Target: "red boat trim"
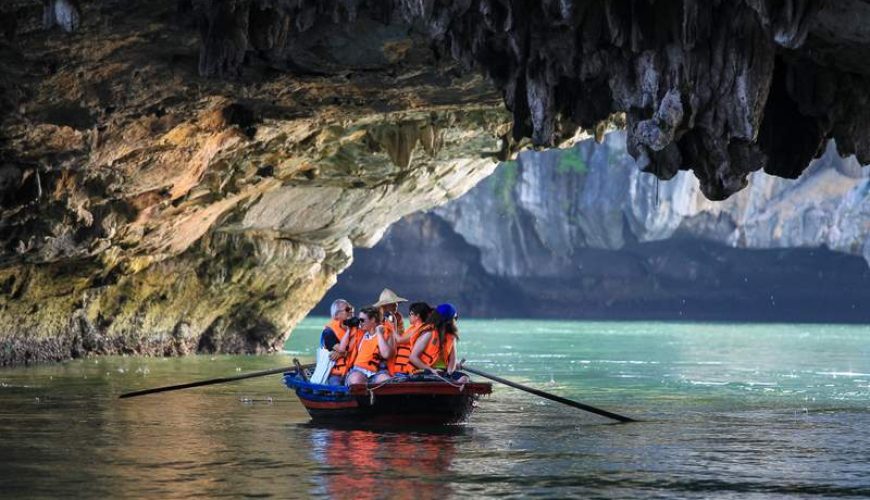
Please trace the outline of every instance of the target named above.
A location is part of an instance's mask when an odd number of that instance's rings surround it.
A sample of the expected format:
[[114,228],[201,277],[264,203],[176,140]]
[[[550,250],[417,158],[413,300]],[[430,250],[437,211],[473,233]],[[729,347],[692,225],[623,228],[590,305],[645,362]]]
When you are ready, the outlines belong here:
[[319,401],[312,401],[300,398],[301,401],[306,408],[317,409],[335,409],[354,408],[358,407],[358,402],[355,400],[335,402]]
[[455,386],[444,383],[401,382],[384,384],[370,389],[366,384],[356,384],[350,386],[349,394],[353,396],[364,396],[369,395],[370,391],[377,395],[470,395],[489,394],[493,391],[490,383],[469,383],[462,386]]

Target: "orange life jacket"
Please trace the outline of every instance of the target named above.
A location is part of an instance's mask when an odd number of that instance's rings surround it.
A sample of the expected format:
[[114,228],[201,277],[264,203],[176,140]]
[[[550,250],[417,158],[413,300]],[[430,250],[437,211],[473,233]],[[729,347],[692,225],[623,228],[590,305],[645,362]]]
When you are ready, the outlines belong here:
[[[420,360],[427,365],[434,368],[434,363],[438,360],[441,349],[439,343],[439,338],[436,331],[432,330],[431,331],[430,339],[424,349],[420,354]],[[419,372],[420,370],[409,362],[406,373],[410,373]],[[421,335],[426,332],[421,332],[420,335]]]
[[373,372],[377,372],[380,368],[383,359],[380,354],[377,334],[372,334],[369,338],[364,334],[359,340],[354,366]]
[[353,363],[356,352],[356,343],[360,339],[359,331],[355,328],[351,328],[345,329],[344,325],[339,320],[332,320],[325,326],[334,332],[340,343],[348,332],[352,336],[349,340],[347,350],[345,355],[337,359],[329,375],[340,376],[344,376]]
[[444,345],[440,352],[440,359],[437,360],[435,365],[432,365],[433,367],[446,369],[448,365],[449,361],[449,357],[455,346],[456,336],[450,333],[445,334]]
[[391,358],[388,363],[388,368],[391,375],[398,373],[408,373],[405,366],[410,366],[409,361],[409,357],[412,350],[413,346],[417,339],[422,333],[425,327],[432,327],[424,323],[416,325],[412,325],[405,331],[405,335],[410,334],[408,342],[396,345],[396,352]]

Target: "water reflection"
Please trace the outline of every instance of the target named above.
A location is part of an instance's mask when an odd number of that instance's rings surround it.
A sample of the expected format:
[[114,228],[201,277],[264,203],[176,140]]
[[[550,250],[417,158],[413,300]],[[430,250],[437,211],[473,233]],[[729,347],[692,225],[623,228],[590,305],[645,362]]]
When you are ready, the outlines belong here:
[[450,427],[446,429],[405,429],[406,432],[386,432],[375,429],[352,429],[306,425],[310,432],[312,458],[324,467],[324,471],[316,476],[314,494],[338,498],[368,499],[373,498],[399,498],[436,499],[451,495],[453,491],[449,484],[438,482],[438,478],[451,470],[455,456],[456,436],[464,433],[463,427]]

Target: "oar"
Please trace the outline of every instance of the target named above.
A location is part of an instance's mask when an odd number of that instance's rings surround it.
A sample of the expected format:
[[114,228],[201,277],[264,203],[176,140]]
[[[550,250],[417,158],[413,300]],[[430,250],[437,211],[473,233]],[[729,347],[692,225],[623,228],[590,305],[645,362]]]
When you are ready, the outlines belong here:
[[[149,394],[164,392],[203,386],[223,383],[252,378],[293,371],[297,369],[293,367],[286,367],[247,373],[230,377],[223,377],[169,386],[147,389],[120,394],[119,398],[122,399],[141,396]],[[304,368],[309,368],[315,366],[312,364],[301,366]]]
[[503,384],[550,400],[593,413],[622,422],[634,422],[634,419],[597,408],[536,389],[499,377],[465,365],[464,358],[460,364],[461,370],[470,372]]

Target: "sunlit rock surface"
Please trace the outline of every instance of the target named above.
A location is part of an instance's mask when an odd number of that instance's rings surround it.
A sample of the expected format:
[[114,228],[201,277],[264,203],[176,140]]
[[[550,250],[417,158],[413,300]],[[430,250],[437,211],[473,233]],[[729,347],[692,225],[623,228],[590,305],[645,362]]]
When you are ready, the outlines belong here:
[[211,64],[196,26],[197,16],[173,2],[60,2],[18,2],[3,3],[6,36],[0,43],[0,203],[0,365],[99,353],[260,352],[280,347],[293,325],[308,312],[352,260],[352,247],[374,245],[388,225],[407,214],[438,205],[465,192],[495,168],[494,153],[510,119],[499,98],[480,77],[459,75],[451,63],[438,63],[426,40],[404,27],[385,24],[362,12],[353,23],[315,19],[309,37],[294,44],[299,66],[287,67],[265,56],[245,55],[246,65],[223,78],[202,78],[200,71]]
[[518,161],[502,164],[493,175],[462,197],[423,215],[410,216],[391,228],[385,238],[372,250],[362,251],[326,298],[344,296],[364,304],[374,299],[378,286],[388,285],[415,299],[456,301],[469,316],[519,316],[568,318],[820,321],[870,321],[870,254],[870,170],[861,167],[855,158],[839,158],[833,146],[797,180],[777,178],[758,172],[749,177],[749,187],[722,203],[706,200],[695,177],[683,171],[666,183],[639,172],[626,151],[625,133],[613,133],[600,145],[588,140],[569,150],[520,153]]

